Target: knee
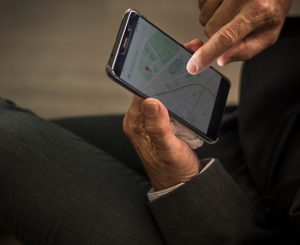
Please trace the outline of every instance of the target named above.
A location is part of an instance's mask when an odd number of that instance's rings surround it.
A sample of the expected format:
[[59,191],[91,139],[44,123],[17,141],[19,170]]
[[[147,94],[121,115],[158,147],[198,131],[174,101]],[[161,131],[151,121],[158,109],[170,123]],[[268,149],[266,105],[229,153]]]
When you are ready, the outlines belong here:
[[3,112],[1,111],[6,110],[13,107],[16,107],[16,105],[13,101],[6,99],[0,97],[0,111]]
[[21,143],[27,141],[24,139],[31,135],[34,130],[36,123],[34,123],[34,115],[30,111],[20,108],[13,102],[9,100],[3,99],[0,98],[0,139],[1,137],[0,146],[0,150],[7,149],[13,150],[17,143]]

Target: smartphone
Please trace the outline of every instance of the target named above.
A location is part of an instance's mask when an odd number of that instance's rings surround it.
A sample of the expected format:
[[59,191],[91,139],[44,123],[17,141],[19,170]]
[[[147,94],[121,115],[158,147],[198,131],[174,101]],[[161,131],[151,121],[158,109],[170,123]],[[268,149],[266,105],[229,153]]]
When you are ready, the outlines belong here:
[[148,20],[135,10],[130,9],[125,12],[106,70],[108,76],[122,86],[139,96],[145,98],[151,97],[158,99],[165,105],[169,112],[170,116],[177,120],[189,128],[197,134],[205,141],[209,143],[213,143],[217,141],[222,117],[225,106],[230,85],[229,80],[212,68],[209,67],[201,73],[197,75],[192,75],[187,72],[186,67],[187,62],[191,58],[192,53]]

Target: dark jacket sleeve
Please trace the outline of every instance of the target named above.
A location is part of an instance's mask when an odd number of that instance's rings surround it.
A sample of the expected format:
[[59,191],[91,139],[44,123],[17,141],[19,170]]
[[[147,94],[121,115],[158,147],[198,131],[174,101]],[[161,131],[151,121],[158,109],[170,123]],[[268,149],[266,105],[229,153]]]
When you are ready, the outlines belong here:
[[263,229],[260,215],[256,211],[252,204],[246,197],[220,163],[216,160],[206,171],[172,192],[150,203],[151,209],[163,235],[167,244],[174,245],[181,244],[242,244],[257,240],[261,240],[272,236],[272,232]]

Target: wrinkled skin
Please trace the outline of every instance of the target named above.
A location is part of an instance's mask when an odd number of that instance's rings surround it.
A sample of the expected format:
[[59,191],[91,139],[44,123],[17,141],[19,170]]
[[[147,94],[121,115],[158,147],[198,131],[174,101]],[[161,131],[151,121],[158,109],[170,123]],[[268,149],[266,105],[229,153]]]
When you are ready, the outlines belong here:
[[156,191],[164,189],[175,185],[179,183],[188,181],[194,176],[198,174],[201,166],[199,160],[196,155],[187,144],[176,137],[173,132],[170,124],[168,112],[167,110],[161,102],[155,99],[151,98],[145,100],[138,97],[134,97],[131,105],[123,121],[123,130],[132,143],[144,166],[153,187]]
[[204,27],[204,32],[210,38],[203,46],[196,51],[187,66],[187,70],[193,74],[201,72],[204,68],[208,66],[215,60],[222,66],[232,61],[239,61],[248,60],[266,48],[275,43],[278,38],[288,11],[291,5],[292,0],[198,0],[200,13],[199,20]]

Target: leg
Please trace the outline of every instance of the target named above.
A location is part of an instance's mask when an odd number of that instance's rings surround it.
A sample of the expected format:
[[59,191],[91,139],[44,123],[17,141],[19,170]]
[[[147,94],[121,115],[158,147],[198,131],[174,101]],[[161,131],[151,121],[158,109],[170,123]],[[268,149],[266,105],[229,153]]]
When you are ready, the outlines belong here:
[[0,100],[0,134],[1,138],[0,155],[0,222],[14,233],[16,237],[26,244],[142,244],[164,244],[147,206],[146,193],[150,187],[146,177],[138,174],[104,152],[86,143],[76,136],[52,123],[44,121],[27,111],[16,108],[13,104]]
[[[54,120],[54,122],[67,129],[89,142],[111,154],[122,162],[146,176],[145,172],[140,161],[131,144],[123,133],[122,130],[122,116],[95,116],[93,117],[84,117]],[[205,144],[201,149],[197,150],[197,153],[200,159],[211,157],[220,159],[227,170],[240,185],[243,190],[248,194],[250,198],[254,198],[255,194],[253,187],[254,186],[246,165],[243,153],[241,150],[239,139],[237,121],[237,107],[227,107],[225,113],[220,135],[220,139],[216,144],[212,145]]]
[[110,154],[121,161],[123,163],[146,176],[144,169],[132,145],[125,135],[122,130],[122,124],[123,116],[118,115],[116,116],[101,116],[79,117],[74,118],[62,119],[53,120],[55,123],[74,133],[88,142]]
[[[129,140],[127,139],[122,130],[122,122],[123,116],[119,115],[114,116],[98,116],[82,117],[52,120],[57,124],[74,133],[100,149],[104,150],[128,165],[129,165],[134,169],[144,172],[142,165],[136,153]],[[237,125],[237,107],[227,107],[226,109],[221,132],[220,140],[217,144],[211,145],[206,145],[199,150],[197,152],[200,158],[212,157],[216,157],[226,164],[228,170],[234,166],[229,166],[231,162],[235,162],[236,158],[240,158],[241,154],[238,140]],[[229,149],[224,145],[231,145]]]

